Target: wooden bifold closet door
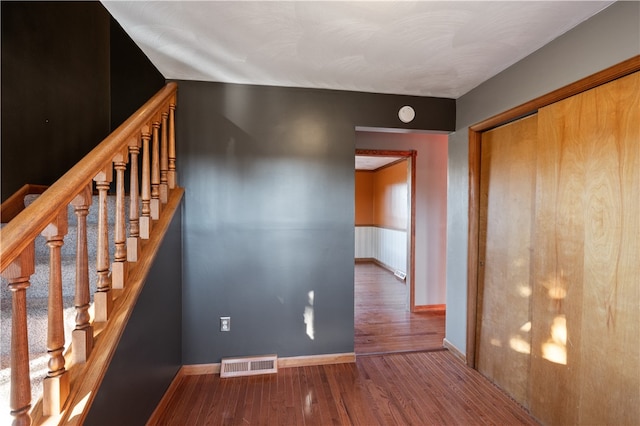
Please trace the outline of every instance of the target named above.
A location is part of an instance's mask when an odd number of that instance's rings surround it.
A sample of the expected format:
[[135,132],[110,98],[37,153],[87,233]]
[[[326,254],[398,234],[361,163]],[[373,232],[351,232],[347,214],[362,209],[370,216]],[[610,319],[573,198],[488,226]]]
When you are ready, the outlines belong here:
[[513,396],[545,424],[640,424],[640,73],[635,73],[540,109],[537,114],[483,133],[481,146],[478,290],[477,352],[476,356],[478,369]]

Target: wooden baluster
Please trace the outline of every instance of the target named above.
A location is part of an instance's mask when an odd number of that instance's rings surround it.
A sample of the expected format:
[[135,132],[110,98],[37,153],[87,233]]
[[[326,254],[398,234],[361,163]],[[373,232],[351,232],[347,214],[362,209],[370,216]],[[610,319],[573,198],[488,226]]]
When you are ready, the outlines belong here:
[[125,197],[124,180],[124,175],[128,158],[128,148],[124,148],[121,152],[115,155],[113,160],[116,173],[116,204],[115,225],[114,240],[115,246],[114,261],[112,265],[112,289],[120,289],[124,288],[128,273],[128,269],[126,245]]
[[58,213],[58,216],[41,233],[46,239],[46,243],[50,250],[50,265],[48,308],[48,322],[47,345],[49,358],[48,363],[48,372],[43,383],[43,414],[47,416],[59,414],[69,394],[69,377],[65,368],[65,359],[63,354],[65,341],[62,292],[61,247],[64,243],[63,239],[68,230],[67,217],[67,211],[66,207]]
[[152,144],[152,153],[151,176],[151,217],[154,221],[159,219],[161,206],[159,195],[160,176],[159,145],[159,136],[160,122],[155,120],[152,124],[153,131]]
[[168,155],[168,181],[169,189],[173,189],[177,186],[176,165],[176,158],[175,135],[175,107],[176,109],[175,98],[171,100],[169,107],[169,121],[168,134],[169,138]]
[[90,294],[88,260],[87,227],[87,217],[92,200],[91,185],[89,184],[72,200],[71,204],[74,208],[74,212],[77,218],[76,264],[75,287],[75,294],[74,303],[76,311],[75,321],[76,325],[72,333],[72,347],[73,361],[76,363],[85,363],[93,348],[93,328],[90,322],[90,316],[89,312],[90,302]]
[[141,197],[142,203],[141,216],[139,222],[141,239],[149,239],[152,227],[150,202],[151,198],[150,187],[150,149],[149,144],[150,138],[149,127],[145,126],[142,130],[141,134],[142,142],[142,151],[143,155],[142,162],[142,180]]
[[166,204],[168,200],[168,112],[162,112],[161,116],[162,118],[161,133],[160,156],[160,174],[159,197],[161,203]]
[[112,178],[112,166],[111,163],[94,177],[99,195],[98,212],[98,238],[96,268],[98,277],[97,284],[97,290],[94,296],[95,322],[106,322],[109,318],[113,302],[111,288],[111,277],[109,273],[109,253],[108,230],[108,217],[107,194]]
[[10,408],[13,419],[12,426],[27,426],[31,424],[31,418],[29,412],[31,405],[31,394],[27,324],[26,290],[30,285],[30,277],[35,271],[35,255],[34,244],[32,241],[20,255],[2,272],[2,276],[8,280],[12,296],[12,318],[11,341],[10,378],[11,382],[10,393]]
[[129,213],[130,235],[127,239],[127,261],[132,262],[137,262],[140,251],[140,245],[139,206],[139,194],[138,171],[138,157],[140,150],[140,138],[135,137],[130,140],[128,148],[129,149],[131,169],[130,170],[130,208]]

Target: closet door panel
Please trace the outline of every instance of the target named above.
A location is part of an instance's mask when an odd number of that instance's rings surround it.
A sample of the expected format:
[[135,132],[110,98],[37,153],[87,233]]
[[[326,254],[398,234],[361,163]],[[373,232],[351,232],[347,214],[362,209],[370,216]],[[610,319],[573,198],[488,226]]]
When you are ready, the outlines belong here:
[[586,184],[587,206],[585,213],[585,277],[583,299],[581,392],[580,407],[580,424],[595,423],[640,424],[640,175],[640,74],[634,74],[587,92],[581,119],[591,135],[587,162],[589,179]]
[[532,325],[531,335],[532,339],[530,405],[531,413],[545,424],[560,425],[577,424],[577,410],[579,395],[582,306],[584,259],[584,185],[586,178],[584,145],[581,141],[580,123],[573,120],[575,110],[580,108],[581,100],[572,98],[539,111],[537,158],[537,175],[533,275],[534,280],[531,311]]
[[538,120],[538,165],[536,198],[534,283],[532,317],[531,412],[546,424],[638,424],[640,420],[640,296],[640,77],[636,73],[541,109]]
[[523,405],[527,406],[530,346],[530,318],[529,311],[531,290],[531,244],[535,187],[535,148],[538,118],[534,115],[482,134],[480,193],[481,200],[480,213],[479,269],[478,340],[477,366],[479,371],[510,394]]

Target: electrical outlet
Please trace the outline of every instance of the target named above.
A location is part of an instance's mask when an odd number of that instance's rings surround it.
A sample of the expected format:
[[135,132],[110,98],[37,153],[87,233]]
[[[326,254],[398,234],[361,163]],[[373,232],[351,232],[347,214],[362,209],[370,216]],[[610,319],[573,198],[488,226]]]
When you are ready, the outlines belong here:
[[220,331],[222,332],[226,332],[230,331],[230,317],[220,317]]

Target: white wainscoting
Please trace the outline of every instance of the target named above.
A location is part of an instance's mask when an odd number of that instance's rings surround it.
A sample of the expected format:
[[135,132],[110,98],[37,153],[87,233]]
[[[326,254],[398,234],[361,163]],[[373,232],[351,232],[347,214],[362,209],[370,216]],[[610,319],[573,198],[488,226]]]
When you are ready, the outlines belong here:
[[367,226],[355,226],[355,258],[357,259],[366,258],[370,259],[374,258],[373,239],[373,233],[376,228]]
[[406,231],[395,230],[370,226],[355,226],[355,259],[364,258],[374,259],[394,270],[398,270],[407,273],[407,235]]

